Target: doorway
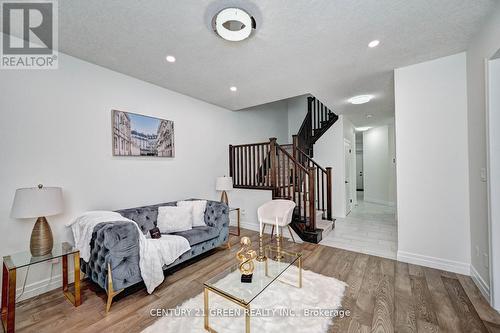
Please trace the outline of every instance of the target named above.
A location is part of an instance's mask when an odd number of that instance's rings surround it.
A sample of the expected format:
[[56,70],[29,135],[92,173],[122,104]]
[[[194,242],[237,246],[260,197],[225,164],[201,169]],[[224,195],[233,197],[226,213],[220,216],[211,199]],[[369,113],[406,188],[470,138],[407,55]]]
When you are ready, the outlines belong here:
[[364,189],[363,176],[363,137],[362,132],[357,132],[356,135],[356,189],[358,193],[358,197],[362,197],[362,193]]
[[370,254],[396,260],[397,254],[397,228],[395,199],[395,146],[394,125],[390,120],[388,124],[371,127],[359,127],[350,139],[344,138],[344,142],[345,192],[345,217],[336,217],[336,228],[322,240],[320,244],[344,249],[357,252]]

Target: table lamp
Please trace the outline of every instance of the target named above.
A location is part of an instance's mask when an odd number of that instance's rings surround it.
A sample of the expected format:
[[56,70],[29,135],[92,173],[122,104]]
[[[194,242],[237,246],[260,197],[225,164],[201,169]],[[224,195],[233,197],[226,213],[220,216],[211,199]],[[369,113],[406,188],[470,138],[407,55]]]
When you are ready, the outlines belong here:
[[233,189],[233,184],[232,177],[228,177],[224,176],[225,177],[218,177],[216,183],[216,190],[218,191],[222,191],[221,197],[220,201],[228,205],[228,199],[227,192],[225,191],[229,191]]
[[31,234],[30,245],[30,251],[33,256],[42,256],[52,252],[53,244],[53,239],[51,229],[45,217],[55,215],[62,213],[63,209],[62,189],[58,187],[44,187],[41,183],[38,187],[17,189],[15,195],[11,211],[11,217],[23,219],[32,218],[37,218],[35,225]]

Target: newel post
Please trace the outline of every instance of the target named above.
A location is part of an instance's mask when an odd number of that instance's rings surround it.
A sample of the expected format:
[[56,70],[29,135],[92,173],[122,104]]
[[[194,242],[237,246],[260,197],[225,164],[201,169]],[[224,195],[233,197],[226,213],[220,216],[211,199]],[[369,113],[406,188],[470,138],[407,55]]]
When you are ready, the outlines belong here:
[[273,199],[277,193],[276,184],[277,171],[276,158],[277,153],[276,146],[277,138],[270,138],[270,157],[271,165],[270,169],[271,175],[271,185],[273,188]]
[[332,167],[326,167],[327,185],[327,220],[332,220]]
[[308,226],[310,230],[315,230],[316,228],[316,204],[315,199],[316,201],[315,194],[315,180],[316,168],[311,166],[308,170],[309,186],[308,192],[309,206],[309,213],[310,222]]
[[292,140],[293,138],[292,142],[293,148],[293,155],[294,159],[298,160],[297,159],[297,151],[296,151],[298,147],[298,135],[292,135]]

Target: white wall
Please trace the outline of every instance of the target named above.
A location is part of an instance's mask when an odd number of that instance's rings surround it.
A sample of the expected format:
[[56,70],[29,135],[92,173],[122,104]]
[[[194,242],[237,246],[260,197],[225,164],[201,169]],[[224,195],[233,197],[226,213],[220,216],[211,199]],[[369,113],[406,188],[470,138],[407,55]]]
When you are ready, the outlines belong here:
[[309,95],[303,95],[287,99],[288,115],[288,141],[285,143],[292,143],[292,136],[297,134],[307,113],[307,99]]
[[[286,109],[278,112],[261,110],[234,112],[161,88],[60,53],[59,70],[3,71],[0,76],[1,108],[0,138],[4,145],[0,152],[0,183],[2,187],[0,194],[0,256],[26,250],[34,220],[12,220],[9,216],[15,189],[42,183],[48,186],[61,186],[64,192],[66,213],[49,218],[56,242],[72,239],[65,225],[74,215],[83,211],[97,209],[117,209],[164,202],[192,197],[218,199],[220,195],[215,192],[215,178],[228,172],[228,145],[265,141],[274,136],[283,137],[287,136]],[[119,109],[169,119],[175,122],[176,158],[127,157],[113,157],[111,153],[111,109]],[[42,292],[49,276],[50,265],[45,263],[31,268],[26,296]],[[262,191],[244,200],[237,190],[229,194],[231,201],[243,205],[251,221],[256,207],[270,198],[270,192]],[[51,287],[60,287],[60,266],[54,268],[54,277]],[[19,287],[25,272],[21,269],[18,273]]]
[[394,155],[394,130],[393,125],[385,125],[366,130],[363,134],[363,163],[364,169],[363,173],[364,177],[364,200],[370,202],[386,205],[395,205],[395,192],[394,187],[396,183],[395,178],[395,167],[392,162]]
[[463,53],[395,70],[395,117],[397,153],[398,260],[420,264],[468,274],[470,261],[469,206],[467,125],[466,55]]
[[493,306],[500,311],[500,59],[496,59],[489,62],[489,87],[488,92],[489,96],[488,115],[488,148],[489,170],[489,188],[490,214],[491,226],[489,231],[491,236],[491,269],[492,281],[491,286]]
[[314,158],[318,163],[324,167],[332,167],[332,186],[333,190],[332,197],[332,208],[334,217],[345,217],[346,212],[345,211],[345,187],[344,180],[345,176],[344,149],[344,122],[345,118],[341,115],[335,124],[326,131],[320,139],[314,144]]
[[471,226],[470,230],[472,250],[472,273],[478,283],[483,284],[482,292],[488,292],[490,277],[487,258],[489,247],[487,206],[487,184],[480,179],[481,168],[486,168],[487,161],[486,154],[486,92],[485,61],[493,56],[500,47],[500,4],[499,4],[473,40],[467,51],[467,75],[468,113],[468,131],[469,165],[470,173],[468,177],[469,182],[470,214]]

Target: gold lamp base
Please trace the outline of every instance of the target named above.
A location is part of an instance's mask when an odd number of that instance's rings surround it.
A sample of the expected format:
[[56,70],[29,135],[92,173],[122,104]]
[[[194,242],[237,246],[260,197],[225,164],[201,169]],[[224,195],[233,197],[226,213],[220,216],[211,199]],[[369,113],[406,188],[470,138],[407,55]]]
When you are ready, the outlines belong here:
[[50,226],[47,221],[45,217],[38,217],[36,222],[32,231],[30,242],[30,249],[32,256],[42,256],[51,253],[53,248],[53,238]]
[[227,204],[225,205],[229,205],[228,202],[228,198],[227,193],[226,191],[222,191],[220,202],[221,200],[221,202]]

